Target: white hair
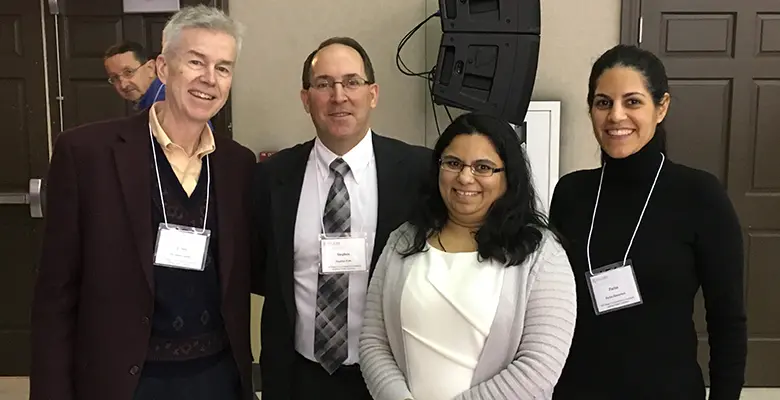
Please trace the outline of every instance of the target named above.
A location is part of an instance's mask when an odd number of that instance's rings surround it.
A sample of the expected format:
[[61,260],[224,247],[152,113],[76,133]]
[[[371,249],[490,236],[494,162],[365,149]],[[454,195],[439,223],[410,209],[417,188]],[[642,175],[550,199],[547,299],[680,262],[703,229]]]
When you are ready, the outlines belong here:
[[227,15],[222,11],[216,8],[202,5],[183,7],[168,20],[163,30],[162,37],[162,52],[168,55],[179,39],[181,32],[186,29],[197,28],[220,32],[227,34],[234,38],[236,45],[236,55],[240,54],[244,30],[244,26]]

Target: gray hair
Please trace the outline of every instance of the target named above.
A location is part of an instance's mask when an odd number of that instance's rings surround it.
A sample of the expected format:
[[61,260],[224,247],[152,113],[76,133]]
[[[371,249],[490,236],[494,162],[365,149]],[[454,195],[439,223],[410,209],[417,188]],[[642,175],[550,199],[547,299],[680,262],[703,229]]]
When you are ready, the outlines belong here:
[[195,28],[205,29],[213,31],[222,32],[231,36],[235,39],[236,45],[236,56],[240,55],[244,30],[244,26],[227,15],[222,11],[216,8],[203,5],[196,5],[182,8],[168,20],[163,30],[162,37],[162,52],[168,55],[177,42],[182,31],[186,29]]

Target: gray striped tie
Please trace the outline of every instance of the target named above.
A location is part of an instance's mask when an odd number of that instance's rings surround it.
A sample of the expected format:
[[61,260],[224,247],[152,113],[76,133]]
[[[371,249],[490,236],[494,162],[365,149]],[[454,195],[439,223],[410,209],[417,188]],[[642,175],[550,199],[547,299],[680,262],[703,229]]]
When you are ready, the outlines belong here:
[[[348,293],[349,275],[345,273],[319,275],[316,308],[314,344],[314,351],[315,357],[329,374],[333,374],[347,358],[348,354],[347,333]],[[344,182],[344,177],[349,170],[349,166],[340,157],[331,162],[330,168],[334,176],[334,180],[328,194],[323,215],[323,222],[325,233],[345,233],[350,232],[350,203],[349,194]]]

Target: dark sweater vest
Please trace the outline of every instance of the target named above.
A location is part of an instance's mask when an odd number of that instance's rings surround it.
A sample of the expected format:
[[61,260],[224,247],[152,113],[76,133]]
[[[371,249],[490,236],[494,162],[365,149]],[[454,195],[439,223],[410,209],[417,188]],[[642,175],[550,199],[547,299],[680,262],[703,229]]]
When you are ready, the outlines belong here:
[[[221,311],[221,291],[218,271],[217,200],[212,191],[209,197],[207,229],[211,232],[204,271],[195,271],[158,266],[154,266],[155,298],[151,337],[147,355],[147,373],[152,368],[162,372],[173,366],[172,362],[181,367],[189,366],[196,370],[218,361],[220,353],[228,346]],[[168,223],[173,224],[202,228],[206,205],[206,194],[208,177],[205,158],[196,187],[191,196],[187,196],[159,144],[154,140],[154,150],[156,154]],[[156,244],[159,224],[164,222],[154,160],[150,157],[152,216],[151,227]]]

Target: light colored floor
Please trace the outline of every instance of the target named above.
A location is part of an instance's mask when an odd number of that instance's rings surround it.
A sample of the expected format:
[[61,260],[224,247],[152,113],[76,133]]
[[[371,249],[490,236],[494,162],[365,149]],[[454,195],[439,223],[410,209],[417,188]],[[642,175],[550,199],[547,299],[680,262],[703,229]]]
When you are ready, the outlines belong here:
[[[28,383],[26,378],[8,378],[0,377],[0,400],[28,400]],[[740,400],[780,400],[780,388],[772,389],[744,389]]]

